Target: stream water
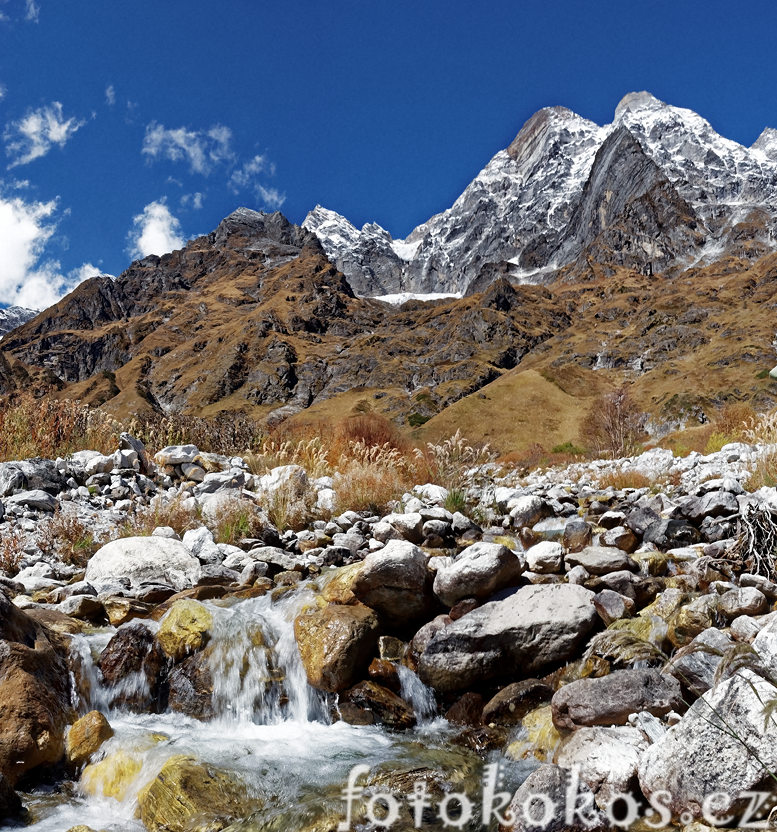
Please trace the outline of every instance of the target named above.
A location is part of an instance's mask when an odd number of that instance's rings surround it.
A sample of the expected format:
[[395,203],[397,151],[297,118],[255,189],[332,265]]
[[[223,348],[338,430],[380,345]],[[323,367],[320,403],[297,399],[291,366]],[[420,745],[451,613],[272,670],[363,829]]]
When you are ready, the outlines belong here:
[[[408,668],[399,667],[403,697],[414,707],[419,725],[412,731],[393,733],[376,726],[354,726],[330,719],[332,701],[308,685],[293,635],[293,620],[302,607],[313,600],[313,591],[303,588],[273,604],[269,596],[238,602],[207,602],[215,620],[208,653],[213,682],[214,719],[205,723],[176,713],[140,714],[109,707],[117,692],[105,688],[94,662],[115,631],[110,628],[74,638],[72,650],[77,654],[88,693],[78,705],[81,712],[95,708],[106,714],[116,735],[101,748],[102,759],[120,752],[115,768],[121,772],[121,788],[85,783],[85,776],[70,789],[41,790],[22,795],[30,811],[33,832],[63,832],[78,824],[112,832],[143,832],[144,827],[136,817],[139,791],[154,779],[169,758],[183,754],[230,774],[267,800],[264,810],[228,828],[236,830],[294,830],[325,812],[345,811],[339,795],[353,766],[362,764],[377,772],[402,772],[446,768],[461,778],[464,768],[472,768],[477,786],[481,765],[473,755],[451,745],[454,729],[435,713],[434,696]],[[513,765],[510,779],[517,784],[528,772],[530,765]],[[136,679],[123,682],[124,692],[146,681]],[[353,829],[367,828],[354,822]]]

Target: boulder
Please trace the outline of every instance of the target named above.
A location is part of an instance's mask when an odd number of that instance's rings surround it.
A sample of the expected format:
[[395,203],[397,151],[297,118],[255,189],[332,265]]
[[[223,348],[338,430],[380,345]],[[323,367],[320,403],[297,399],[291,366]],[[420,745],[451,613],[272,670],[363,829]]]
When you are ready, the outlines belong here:
[[519,529],[525,527],[531,527],[544,517],[546,514],[545,506],[541,498],[535,495],[527,495],[525,496],[520,496],[510,499],[507,504],[513,527]]
[[741,797],[742,792],[757,788],[768,779],[764,767],[771,771],[777,770],[777,726],[773,720],[764,720],[764,703],[774,700],[777,695],[777,688],[746,668],[705,694],[691,706],[686,715],[643,754],[638,769],[640,787],[647,798],[659,791],[669,792],[665,800],[674,817],[687,813],[692,818],[701,818],[705,798],[718,792],[715,807],[721,814],[740,813],[748,804],[750,799]]
[[119,628],[100,655],[98,666],[111,696],[111,707],[121,705],[140,712],[147,710],[159,711],[164,703],[164,688],[163,684],[170,662],[148,627],[141,623],[130,623]]
[[619,549],[602,546],[586,546],[583,550],[567,553],[566,562],[568,566],[583,566],[590,575],[604,575],[609,573],[628,569],[633,563],[626,552]]
[[654,669],[624,669],[599,678],[580,679],[562,687],[554,695],[551,703],[554,726],[560,730],[574,730],[583,726],[602,726],[625,725],[630,714],[642,711],[646,711],[656,716],[662,716],[681,707],[683,703],[681,687],[677,680]]
[[488,598],[496,591],[503,588],[516,585],[525,567],[524,557],[497,543],[479,542],[466,548],[454,558],[450,565],[443,567],[437,571],[434,581],[434,593],[450,608],[463,598],[474,597],[480,599]]
[[617,620],[631,616],[635,605],[632,599],[619,593],[609,589],[605,589],[596,594],[594,598],[594,604],[597,612],[606,626]]
[[591,543],[593,532],[592,525],[581,519],[573,519],[565,524],[562,539],[563,545],[568,552],[579,552]]
[[597,626],[599,619],[593,603],[594,593],[578,585],[556,584],[530,586],[519,589],[502,599],[489,602],[452,623],[432,636],[419,658],[419,674],[423,681],[437,690],[446,692],[463,690],[487,681],[519,675],[529,676],[573,658]]
[[242,820],[261,809],[265,802],[254,795],[235,775],[220,771],[212,766],[197,761],[193,758],[181,755],[166,761],[156,778],[140,790],[138,797],[138,810],[141,821],[150,832],[186,832],[195,828],[212,830],[221,829],[233,822]]
[[716,673],[727,652],[737,644],[729,636],[716,628],[710,627],[702,632],[687,645],[678,651],[667,666],[665,672],[672,675],[695,696],[700,696],[712,687]]
[[199,650],[207,643],[213,624],[213,616],[206,606],[197,600],[186,599],[177,601],[173,604],[161,623],[156,637],[164,652],[175,662],[180,661],[188,655]]
[[155,454],[154,459],[157,464],[161,466],[172,466],[193,463],[200,452],[195,445],[187,444],[188,445],[167,446]]
[[741,615],[757,616],[766,612],[769,606],[766,596],[758,589],[754,587],[744,587],[726,591],[720,596],[719,603],[721,612],[731,621]]
[[663,551],[677,547],[691,546],[702,541],[702,536],[698,529],[683,520],[677,519],[660,519],[649,526],[643,536],[643,542],[653,544]]
[[384,620],[393,625],[402,626],[426,616],[435,603],[431,591],[431,577],[428,571],[426,554],[420,548],[407,541],[390,540],[384,548],[367,556],[352,586],[354,595],[364,604],[377,611]]
[[94,585],[114,583],[117,578],[129,578],[132,587],[153,583],[166,584],[180,591],[196,584],[201,572],[201,564],[180,541],[152,536],[121,538],[107,543],[98,550],[88,563],[85,580]]
[[374,611],[362,605],[347,606],[331,604],[321,609],[314,609],[304,612],[295,619],[294,630],[302,661],[309,682],[313,687],[330,692],[340,692],[352,686],[359,678],[363,677],[376,648],[379,633],[378,618]]
[[[586,832],[605,832],[609,827],[606,817],[594,804],[593,794],[585,782],[579,782],[579,777],[572,771],[559,766],[546,764],[533,771],[514,794],[507,810],[507,823],[500,826],[500,832]],[[576,803],[569,800],[569,793],[578,795]],[[567,818],[567,810],[571,808],[571,813]]]
[[14,790],[7,778],[2,774],[0,774],[0,821],[7,820],[22,820],[24,816],[25,811],[21,800]]
[[57,764],[64,755],[65,731],[71,716],[70,694],[71,686],[65,646],[58,636],[17,608],[4,593],[0,591],[0,771],[12,788],[26,772],[40,766]]
[[14,506],[21,506],[25,508],[46,512],[55,512],[59,505],[59,501],[52,495],[41,489],[34,489],[18,492],[5,498],[5,502],[6,508]]
[[601,535],[600,541],[602,545],[606,547],[614,547],[629,553],[635,552],[639,544],[639,540],[633,531],[624,526],[617,526],[607,530]]
[[98,711],[91,711],[74,723],[69,730],[66,741],[66,758],[72,766],[79,768],[85,764],[100,748],[105,742],[113,736],[114,732],[105,716]]
[[[384,517],[381,522],[388,525],[394,532],[400,538],[417,544],[423,542],[423,526],[424,520],[420,513],[412,512],[407,513],[393,513]],[[390,539],[398,539],[391,535],[382,542],[386,542]]]

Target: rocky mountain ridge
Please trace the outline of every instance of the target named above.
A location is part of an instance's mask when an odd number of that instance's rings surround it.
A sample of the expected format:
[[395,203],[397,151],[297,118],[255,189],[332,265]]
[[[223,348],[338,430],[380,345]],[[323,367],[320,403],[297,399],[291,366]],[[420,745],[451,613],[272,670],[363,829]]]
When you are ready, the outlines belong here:
[[34,310],[12,305],[4,308],[0,308],[0,339],[13,330],[30,320],[38,314],[38,310]]
[[[749,149],[718,135],[706,120],[689,110],[665,104],[646,92],[629,94],[618,104],[613,123],[601,127],[560,106],[543,109],[529,119],[508,148],[497,153],[451,207],[414,229],[405,240],[393,240],[386,230],[373,223],[358,230],[342,217],[319,206],[306,217],[303,226],[316,233],[331,260],[342,270],[359,296],[402,292],[466,292],[470,287],[481,288],[496,271],[516,282],[543,282],[558,269],[572,264],[578,273],[588,263],[622,263],[651,272],[712,261],[726,252],[752,258],[774,250],[777,221],[777,141],[774,130],[767,128]],[[667,180],[663,189],[653,189],[654,183],[635,178],[619,153],[607,152],[627,138],[631,136],[633,156],[645,155],[643,165],[654,164],[653,178]],[[629,198],[609,208],[605,223],[592,226],[571,222],[585,213],[584,200],[603,205],[611,194],[621,194],[626,182]],[[655,246],[650,243],[658,230],[660,238]]]

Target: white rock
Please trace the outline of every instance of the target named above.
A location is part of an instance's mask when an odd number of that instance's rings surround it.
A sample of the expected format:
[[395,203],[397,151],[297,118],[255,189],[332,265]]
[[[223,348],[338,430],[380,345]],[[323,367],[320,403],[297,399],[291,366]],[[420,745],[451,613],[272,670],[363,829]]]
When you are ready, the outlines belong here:
[[178,591],[188,588],[196,583],[200,576],[201,568],[199,561],[193,556],[182,542],[164,538],[148,536],[117,539],[105,545],[92,557],[87,566],[85,580],[99,589],[98,585],[112,583],[118,578],[125,577],[129,579],[133,588],[143,583],[157,583],[168,584]]
[[155,454],[154,459],[160,466],[173,465],[180,465],[186,463],[193,463],[199,452],[198,448],[190,444],[186,445],[167,446]]
[[449,496],[449,491],[443,487],[435,484],[427,483],[428,484],[415,486],[412,492],[428,503],[435,505],[443,505]]
[[564,558],[562,545],[560,543],[551,541],[541,541],[526,551],[525,555],[527,567],[530,571],[540,574],[550,574],[560,572],[563,566]]
[[[764,724],[764,704],[777,697],[777,688],[749,670],[744,669],[697,700],[679,722],[643,754],[638,767],[640,787],[647,798],[661,790],[669,792],[668,805],[675,817],[686,811],[694,818],[700,818],[705,799],[716,792],[721,795],[715,809],[722,814],[741,811],[749,801],[738,797],[744,791],[758,787],[765,779],[765,773],[758,757],[771,772],[777,770],[777,727],[773,719]],[[747,748],[738,737],[746,742]]]

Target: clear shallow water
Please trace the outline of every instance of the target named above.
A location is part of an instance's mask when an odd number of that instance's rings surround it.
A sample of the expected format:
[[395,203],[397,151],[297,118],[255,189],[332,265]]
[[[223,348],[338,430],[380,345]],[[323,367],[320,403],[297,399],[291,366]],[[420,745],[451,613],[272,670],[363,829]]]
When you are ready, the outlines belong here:
[[[114,631],[109,629],[74,639],[73,648],[87,692],[80,711],[96,708],[106,713],[116,735],[100,750],[103,758],[119,750],[134,763],[137,773],[131,777],[123,799],[89,795],[79,782],[73,795],[32,794],[23,796],[35,822],[27,828],[36,832],[62,832],[79,823],[110,832],[142,832],[144,826],[135,818],[138,792],[155,778],[166,761],[181,754],[233,774],[267,800],[267,815],[320,798],[336,799],[353,765],[363,764],[375,769],[396,763],[397,767],[440,767],[453,732],[445,721],[435,716],[434,696],[408,668],[399,667],[403,696],[415,707],[419,725],[415,731],[393,734],[374,726],[352,726],[342,722],[331,723],[328,697],[308,686],[293,636],[293,620],[302,608],[315,598],[311,589],[303,589],[272,605],[269,596],[236,603],[207,602],[215,620],[207,655],[214,682],[213,702],[218,718],[204,723],[177,713],[136,714],[108,707],[117,690],[106,690],[94,663]],[[137,678],[122,683],[123,693],[145,686],[145,679]]]

